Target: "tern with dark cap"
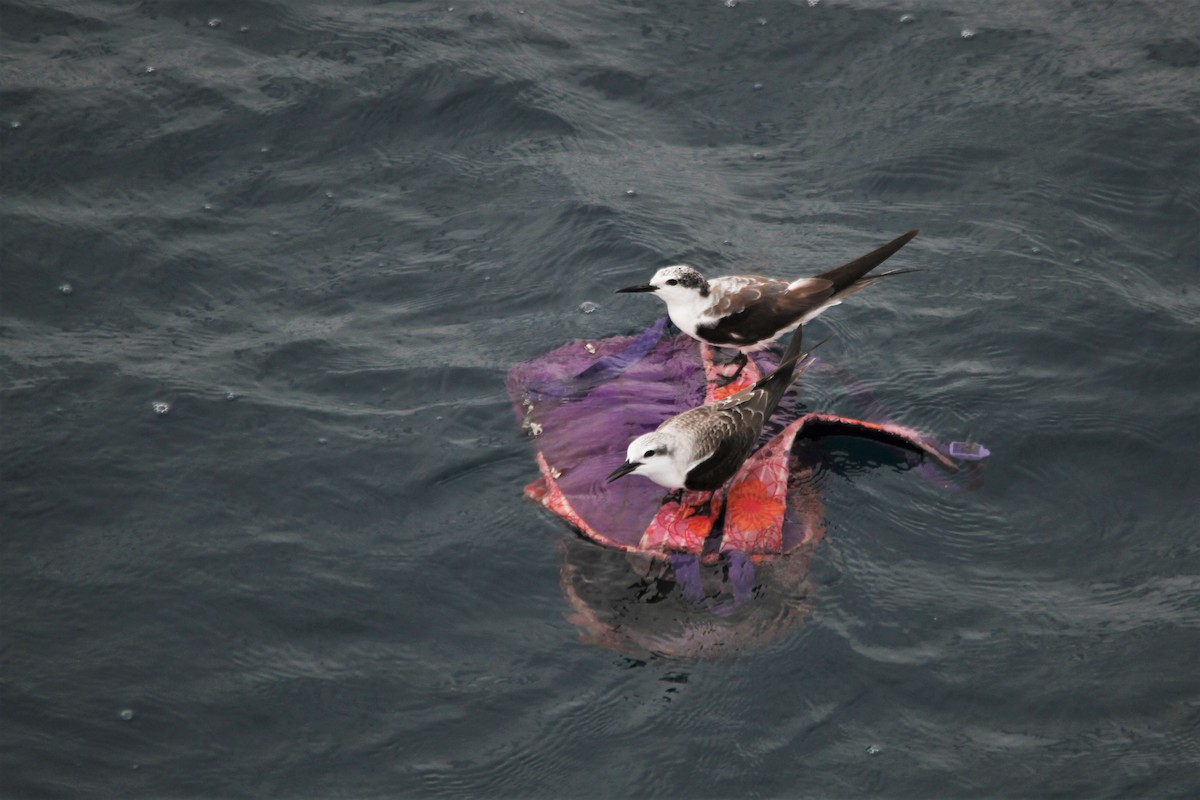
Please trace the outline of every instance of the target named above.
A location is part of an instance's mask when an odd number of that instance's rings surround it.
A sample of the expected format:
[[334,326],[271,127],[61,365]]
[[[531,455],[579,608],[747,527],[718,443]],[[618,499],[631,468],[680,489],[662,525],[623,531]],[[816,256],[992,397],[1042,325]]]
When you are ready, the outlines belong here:
[[754,275],[733,275],[707,279],[694,268],[684,265],[669,266],[658,270],[649,283],[618,289],[618,293],[653,292],[666,303],[671,321],[688,336],[714,346],[737,349],[741,354],[763,349],[782,335],[811,320],[825,310],[882,278],[920,270],[900,269],[868,277],[868,273],[889,258],[919,233],[912,230],[883,246],[846,264],[811,277],[789,281]]
[[766,422],[770,418],[793,379],[798,364],[807,354],[801,354],[802,330],[796,330],[776,370],[753,385],[724,399],[687,410],[666,420],[656,430],[634,438],[627,450],[627,460],[608,476],[608,483],[628,474],[642,475],[668,489],[684,489],[692,491],[714,491],[731,479],[753,452]]

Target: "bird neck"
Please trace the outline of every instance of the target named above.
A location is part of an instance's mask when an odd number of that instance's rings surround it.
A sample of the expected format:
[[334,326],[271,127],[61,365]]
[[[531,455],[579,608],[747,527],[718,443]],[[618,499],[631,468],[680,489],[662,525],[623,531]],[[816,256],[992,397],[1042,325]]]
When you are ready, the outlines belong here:
[[703,296],[694,291],[686,291],[673,294],[664,298],[668,307],[668,313],[673,323],[683,331],[692,337],[696,337],[698,326],[705,321],[711,302],[711,298]]

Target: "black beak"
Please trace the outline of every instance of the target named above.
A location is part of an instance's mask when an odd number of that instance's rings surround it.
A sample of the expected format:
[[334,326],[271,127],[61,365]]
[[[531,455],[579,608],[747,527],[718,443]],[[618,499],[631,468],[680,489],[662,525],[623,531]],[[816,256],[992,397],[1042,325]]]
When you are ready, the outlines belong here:
[[657,287],[650,284],[644,284],[642,285],[636,285],[619,289],[614,293],[631,293],[650,292],[657,291]]
[[611,483],[617,479],[631,472],[641,465],[639,462],[634,462],[626,461],[607,477],[607,482]]

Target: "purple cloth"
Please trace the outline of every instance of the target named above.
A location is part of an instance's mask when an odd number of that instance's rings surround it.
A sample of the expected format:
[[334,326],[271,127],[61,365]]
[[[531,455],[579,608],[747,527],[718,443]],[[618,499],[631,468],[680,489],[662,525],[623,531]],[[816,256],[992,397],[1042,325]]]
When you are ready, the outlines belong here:
[[[571,342],[537,359],[513,366],[506,384],[518,418],[551,468],[560,473],[556,481],[578,515],[619,546],[636,548],[644,531],[656,514],[666,490],[649,480],[634,477],[607,483],[606,477],[625,460],[628,444],[634,438],[655,428],[668,418],[705,402],[705,375],[697,343],[684,335],[664,335],[666,317],[638,336]],[[774,367],[774,355],[755,354],[756,363],[768,371]]]

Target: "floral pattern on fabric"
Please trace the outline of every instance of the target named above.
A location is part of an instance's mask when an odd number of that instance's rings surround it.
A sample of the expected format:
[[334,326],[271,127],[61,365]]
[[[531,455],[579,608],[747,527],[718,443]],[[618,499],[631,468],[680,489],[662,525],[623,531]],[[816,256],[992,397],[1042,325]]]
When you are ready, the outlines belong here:
[[638,549],[649,551],[698,553],[702,550],[706,539],[712,532],[713,526],[720,513],[724,500],[724,492],[701,492],[683,491],[682,503],[672,500],[663,504],[643,535]]
[[725,521],[721,551],[738,550],[748,553],[783,553],[783,537],[784,515],[787,508],[790,451],[797,432],[803,424],[803,418],[794,421],[757,452],[750,457],[731,481],[729,492],[729,512]]
[[[771,422],[764,446],[751,456],[730,482],[716,493],[684,492],[683,503],[663,500],[664,488],[636,476],[610,484],[605,478],[624,458],[629,440],[696,404],[722,399],[753,384],[776,365],[769,350],[751,355],[744,365],[715,363],[711,349],[685,336],[665,333],[666,317],[637,336],[570,342],[538,359],[512,367],[507,383],[517,421],[535,443],[540,477],[526,486],[524,494],[570,524],[585,537],[603,545],[635,553],[697,554],[705,564],[737,551],[754,560],[791,552],[822,537],[825,510],[811,476],[823,457],[816,439],[832,435],[858,436],[923,454],[919,469],[939,470],[937,483],[954,489],[958,483],[982,479],[981,464],[958,465],[939,443],[908,427],[814,413],[792,420],[787,400]],[[866,389],[856,389],[861,406],[868,406]],[[872,415],[886,416],[886,410],[868,409]]]

